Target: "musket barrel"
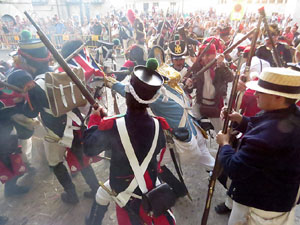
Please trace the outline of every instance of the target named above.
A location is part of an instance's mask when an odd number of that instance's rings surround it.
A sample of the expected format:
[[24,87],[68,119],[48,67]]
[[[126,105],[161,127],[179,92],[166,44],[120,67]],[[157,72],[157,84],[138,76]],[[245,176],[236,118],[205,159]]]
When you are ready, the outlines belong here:
[[[233,51],[233,49],[234,49],[245,40],[257,29],[255,28],[253,29],[249,32],[241,39],[226,49],[223,53],[223,55],[225,55]],[[217,58],[216,58],[212,60],[198,72],[193,76],[195,77],[200,76],[202,74],[212,67],[216,62],[217,60]]]
[[269,27],[265,12],[264,7],[263,7],[258,10],[263,19],[265,29],[267,32],[268,38],[269,36],[270,44],[271,42],[275,62],[277,66],[278,67],[282,67],[283,65],[283,64],[277,50],[273,39]]
[[197,65],[203,56],[210,48],[211,44],[213,44],[215,42],[215,38],[212,38],[208,44],[200,54],[197,58],[195,63],[190,67],[184,77],[187,78],[189,78],[191,73],[192,73],[193,70]]
[[[208,218],[211,204],[212,197],[214,192],[216,181],[222,171],[222,168],[220,162],[219,163],[218,158],[220,151],[220,146],[219,146],[215,161],[215,164],[213,170],[212,175],[210,178],[208,191],[204,210],[201,222],[201,225],[206,225],[207,223]],[[232,109],[234,102],[237,90],[238,81],[239,81],[240,72],[241,64],[241,60],[242,56],[240,56],[239,59],[238,63],[238,67],[233,83],[230,97],[227,109],[227,115],[229,115],[232,111]],[[227,116],[226,115],[225,120],[223,126],[222,133],[226,134],[227,132],[228,127],[229,123],[229,117]]]
[[20,88],[16,86],[6,83],[8,82],[0,81],[0,87],[2,87],[15,91],[19,93],[24,93],[24,91]]
[[36,29],[39,36],[41,40],[52,54],[55,59],[58,63],[63,69],[75,84],[77,85],[81,92],[90,104],[96,109],[98,108],[98,105],[91,94],[86,88],[79,78],[77,76],[68,65],[67,63],[48,38],[30,16],[26,11],[24,13],[29,20]]

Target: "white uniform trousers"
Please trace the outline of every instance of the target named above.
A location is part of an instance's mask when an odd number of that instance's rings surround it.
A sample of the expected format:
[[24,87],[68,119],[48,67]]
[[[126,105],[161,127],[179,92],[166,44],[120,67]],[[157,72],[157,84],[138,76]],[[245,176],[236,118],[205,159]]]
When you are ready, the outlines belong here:
[[295,207],[293,207],[291,211],[287,212],[277,212],[261,210],[256,208],[246,206],[233,201],[233,207],[230,216],[229,220],[228,225],[294,225],[295,223]]

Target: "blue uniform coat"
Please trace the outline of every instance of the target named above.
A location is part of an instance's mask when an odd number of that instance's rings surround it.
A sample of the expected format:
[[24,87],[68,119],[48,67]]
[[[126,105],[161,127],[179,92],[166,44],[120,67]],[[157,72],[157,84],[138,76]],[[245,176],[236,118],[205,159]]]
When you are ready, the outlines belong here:
[[299,136],[300,132],[300,109],[295,105],[288,107],[290,108],[260,113],[260,114],[254,117],[244,117],[241,123],[236,129],[244,133],[240,148],[236,153],[230,145],[224,145],[221,150],[219,157],[225,171],[232,180],[230,194],[234,201],[244,205],[268,211],[285,212],[290,211],[294,205],[300,182],[300,140]]

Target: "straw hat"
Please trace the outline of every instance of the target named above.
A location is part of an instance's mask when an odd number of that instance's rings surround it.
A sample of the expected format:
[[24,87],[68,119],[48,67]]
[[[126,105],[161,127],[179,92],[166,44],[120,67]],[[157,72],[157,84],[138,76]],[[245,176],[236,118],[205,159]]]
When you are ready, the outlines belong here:
[[247,87],[256,91],[268,94],[276,95],[288,98],[295,99],[300,99],[300,72],[291,69],[285,68],[280,68],[271,67],[263,69],[260,75],[258,81],[251,81],[246,84]]

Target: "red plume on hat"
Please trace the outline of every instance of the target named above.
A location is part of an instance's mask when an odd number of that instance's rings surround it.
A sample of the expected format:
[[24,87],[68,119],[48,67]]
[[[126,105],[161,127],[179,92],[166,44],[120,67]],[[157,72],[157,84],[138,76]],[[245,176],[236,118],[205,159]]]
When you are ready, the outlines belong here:
[[131,24],[132,25],[133,25],[136,18],[135,14],[132,9],[129,9],[127,13],[127,17],[129,21]]

